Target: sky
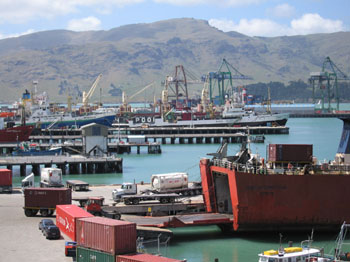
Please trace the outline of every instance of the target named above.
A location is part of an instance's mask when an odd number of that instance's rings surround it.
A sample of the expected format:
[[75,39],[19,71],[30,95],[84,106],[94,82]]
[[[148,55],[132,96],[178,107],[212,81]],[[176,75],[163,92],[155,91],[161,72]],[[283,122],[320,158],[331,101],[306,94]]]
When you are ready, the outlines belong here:
[[234,31],[250,36],[261,36],[266,37],[300,35],[319,33],[329,33],[343,31],[350,31],[350,0],[210,0],[0,0],[0,39],[8,38],[41,31],[61,29],[76,31],[101,30],[107,30],[127,24],[149,23],[174,18],[191,18],[207,20],[211,26],[215,27],[225,32]]

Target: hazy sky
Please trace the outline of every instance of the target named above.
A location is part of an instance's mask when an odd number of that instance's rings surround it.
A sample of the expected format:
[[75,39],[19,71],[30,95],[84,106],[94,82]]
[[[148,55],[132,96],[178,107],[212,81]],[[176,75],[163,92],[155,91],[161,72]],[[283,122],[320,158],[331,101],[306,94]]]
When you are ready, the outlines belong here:
[[350,30],[350,0],[231,0],[90,0],[0,0],[0,38],[13,37],[34,32],[57,29],[66,29],[75,31],[98,30],[108,30],[122,25],[140,23],[148,23],[166,19],[187,17],[207,20],[213,26],[225,31],[236,31],[251,36],[275,36],[320,33],[327,33]]

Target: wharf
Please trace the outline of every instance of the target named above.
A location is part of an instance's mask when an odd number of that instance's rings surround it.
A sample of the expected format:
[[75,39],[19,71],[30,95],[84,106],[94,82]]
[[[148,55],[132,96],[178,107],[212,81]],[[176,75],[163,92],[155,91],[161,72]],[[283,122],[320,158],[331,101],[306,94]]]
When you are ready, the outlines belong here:
[[268,126],[252,126],[248,127],[244,126],[234,126],[232,127],[170,127],[150,127],[144,128],[140,127],[136,128],[110,128],[109,132],[114,134],[137,135],[143,135],[147,136],[154,135],[200,135],[229,134],[234,134],[238,133],[243,134],[247,134],[249,129],[249,133],[253,135],[272,134],[289,134],[289,128],[285,126],[270,127]]
[[[56,147],[61,147],[63,152],[74,153],[81,154],[83,149],[82,136],[64,136],[64,138],[61,136],[52,137],[40,136],[32,136],[29,138],[31,141],[31,143],[35,143],[37,147],[43,150],[50,148],[53,144]],[[157,154],[161,153],[161,147],[160,143],[151,143],[147,142],[143,143],[122,143],[108,142],[108,153],[115,152],[119,154],[125,153],[131,153],[132,148],[135,147],[138,155],[141,151],[141,148],[146,147],[149,154]],[[0,152],[3,154],[10,154],[18,147],[18,143],[5,143],[0,145]],[[66,144],[65,141],[73,141]],[[74,141],[75,138],[81,141]]]
[[[108,143],[112,153],[118,151],[120,147],[122,152],[128,152],[128,150],[123,150],[122,147],[138,147],[138,153],[140,146],[152,146],[152,144],[147,142],[153,140],[153,142],[161,141],[162,144],[166,144],[169,140],[171,144],[179,143],[180,144],[204,143],[208,144],[213,143],[221,143],[224,139],[231,143],[240,143],[245,139],[248,132],[252,135],[281,134],[289,134],[289,127],[284,126],[274,127],[257,127],[198,127],[194,128],[188,127],[159,127],[137,128],[109,128]],[[49,130],[42,129],[39,135],[31,136],[30,141],[47,144],[50,142],[65,144],[64,141],[74,141],[73,146],[80,147],[82,138],[80,130],[71,129],[63,130],[59,129]],[[128,138],[131,135],[143,135],[145,138],[145,143],[141,145],[129,143]],[[126,144],[117,143],[114,141],[119,141],[120,139],[125,140]],[[148,152],[154,152],[153,149],[149,149]],[[156,149],[154,153],[158,153]],[[259,142],[264,142],[260,140]]]
[[86,157],[78,155],[66,156],[31,156],[19,157],[15,156],[1,157],[0,160],[0,166],[5,166],[12,171],[13,166],[20,166],[20,175],[25,177],[26,173],[26,169],[27,165],[31,165],[34,175],[40,175],[40,165],[44,165],[46,167],[50,167],[54,165],[61,169],[63,174],[66,174],[68,168],[69,174],[92,173],[112,173],[110,172],[123,173],[122,163],[122,159],[113,157]]
[[290,114],[290,118],[349,118],[350,114],[350,113],[311,113],[303,114],[293,113],[295,114]]

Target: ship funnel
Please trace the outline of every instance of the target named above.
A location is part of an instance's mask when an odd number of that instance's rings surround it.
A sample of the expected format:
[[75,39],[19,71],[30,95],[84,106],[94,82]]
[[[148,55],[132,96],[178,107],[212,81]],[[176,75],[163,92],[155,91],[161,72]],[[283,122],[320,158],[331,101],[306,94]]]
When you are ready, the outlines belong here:
[[339,145],[335,160],[337,164],[350,164],[350,118],[341,118],[342,121],[343,119],[343,129]]

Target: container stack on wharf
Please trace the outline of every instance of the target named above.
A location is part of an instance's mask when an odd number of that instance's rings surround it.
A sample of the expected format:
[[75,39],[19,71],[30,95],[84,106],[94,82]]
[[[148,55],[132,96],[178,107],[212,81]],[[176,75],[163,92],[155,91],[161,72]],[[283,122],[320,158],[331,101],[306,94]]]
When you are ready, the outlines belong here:
[[136,228],[136,224],[128,222],[98,217],[92,217],[88,218],[77,219],[76,230],[77,243],[76,262],[90,262],[92,257],[97,259],[93,261],[108,261],[115,262],[119,261],[132,262],[154,261],[167,262],[177,262],[178,260],[161,257],[149,254],[136,253],[137,249],[136,244],[137,235]]
[[[343,119],[344,123],[343,133],[341,139],[335,161],[318,165],[312,156],[311,145],[288,146],[284,145],[270,145],[270,156],[267,163],[257,155],[252,154],[246,145],[242,145],[241,151],[234,156],[227,156],[227,144],[223,144],[219,154],[215,154],[212,159],[204,158],[200,160],[200,167],[204,197],[207,213],[233,214],[233,223],[230,228],[236,231],[292,230],[310,230],[314,228],[318,230],[335,230],[345,221],[350,221],[350,210],[344,207],[344,203],[350,201],[350,193],[348,186],[350,179],[349,145],[350,125],[350,119]],[[302,147],[304,152],[299,151]]]

